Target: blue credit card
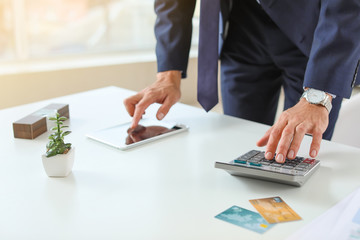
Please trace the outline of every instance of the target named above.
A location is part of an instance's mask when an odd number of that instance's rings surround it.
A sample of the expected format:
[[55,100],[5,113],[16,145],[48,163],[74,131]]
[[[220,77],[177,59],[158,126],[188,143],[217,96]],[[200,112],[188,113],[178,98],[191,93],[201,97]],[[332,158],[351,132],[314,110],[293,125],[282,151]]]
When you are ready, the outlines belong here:
[[232,206],[232,207],[214,217],[216,218],[225,221],[258,233],[264,233],[275,225],[276,224],[271,224],[267,223],[265,219],[258,213],[249,210],[236,206]]

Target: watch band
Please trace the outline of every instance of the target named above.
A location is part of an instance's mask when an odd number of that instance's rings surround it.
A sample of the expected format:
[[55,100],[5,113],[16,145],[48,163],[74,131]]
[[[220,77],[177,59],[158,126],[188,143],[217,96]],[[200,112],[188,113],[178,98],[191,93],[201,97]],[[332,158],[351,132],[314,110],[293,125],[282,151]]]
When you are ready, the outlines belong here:
[[322,101],[323,103],[322,105],[327,109],[330,114],[331,108],[332,110],[332,106],[331,102],[330,97],[329,95],[325,93],[326,96],[324,100]]

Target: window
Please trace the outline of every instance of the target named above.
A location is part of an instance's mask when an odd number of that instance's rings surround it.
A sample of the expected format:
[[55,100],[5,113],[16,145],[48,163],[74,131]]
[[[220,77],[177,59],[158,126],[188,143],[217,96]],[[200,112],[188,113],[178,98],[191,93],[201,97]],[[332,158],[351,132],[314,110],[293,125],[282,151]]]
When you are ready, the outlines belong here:
[[[0,0],[0,61],[15,60],[27,60],[63,56],[104,53],[144,51],[154,51],[155,44],[154,25],[156,16],[154,12],[154,0]],[[194,35],[198,30],[197,17],[194,17]]]
[[11,0],[0,0],[0,59],[3,60],[7,60],[14,59],[15,54],[14,50],[15,50],[14,32],[13,31],[14,27],[13,18],[13,13],[11,10]]

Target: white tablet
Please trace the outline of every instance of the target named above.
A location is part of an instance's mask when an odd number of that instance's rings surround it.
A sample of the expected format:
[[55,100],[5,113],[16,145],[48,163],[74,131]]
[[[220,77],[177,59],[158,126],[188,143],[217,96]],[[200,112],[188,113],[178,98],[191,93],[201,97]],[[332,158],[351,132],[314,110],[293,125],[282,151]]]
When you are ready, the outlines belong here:
[[[182,132],[187,131],[188,127],[182,124],[173,123],[162,121],[155,120],[151,119],[143,119],[139,121],[139,125],[144,127],[143,129],[148,131],[160,129],[165,129],[165,131],[160,132],[156,134],[152,134],[145,136],[136,137],[136,139],[132,138],[128,132],[131,122],[126,123],[95,131],[86,135],[87,137],[100,142],[122,150],[124,150],[138,146],[159,139],[176,134]],[[136,134],[139,135],[145,135],[143,134]]]

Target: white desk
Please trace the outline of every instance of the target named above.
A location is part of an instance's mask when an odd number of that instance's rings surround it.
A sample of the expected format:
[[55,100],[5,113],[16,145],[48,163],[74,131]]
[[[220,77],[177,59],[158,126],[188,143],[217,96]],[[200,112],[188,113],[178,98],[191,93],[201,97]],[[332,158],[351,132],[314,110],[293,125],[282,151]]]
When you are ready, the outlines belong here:
[[[127,151],[121,151],[91,140],[84,136],[88,132],[130,120],[121,101],[134,92],[112,87],[92,91],[7,109],[0,111],[0,227],[0,239],[32,239],[36,240],[61,239],[144,239],[165,240],[186,239],[284,239],[319,215],[324,212],[360,185],[360,149],[324,141],[318,158],[321,162],[321,167],[302,188],[231,176],[227,172],[213,168],[216,160],[229,161],[248,150],[256,148],[255,143],[269,127],[255,123],[213,113],[206,113],[200,109],[180,104],[176,104],[165,119],[190,125],[190,132],[183,133]],[[33,140],[13,139],[12,123],[50,103],[70,103],[70,125],[73,133],[66,139],[76,147],[76,156],[73,172],[68,178],[48,178],[43,169],[40,155],[45,151],[48,132]],[[214,218],[217,214],[234,205],[255,211],[248,199],[281,196],[304,220],[280,224],[275,226],[263,235],[233,225]],[[307,156],[310,138],[305,138],[299,155]],[[148,116],[154,116],[156,105],[146,112]]]

